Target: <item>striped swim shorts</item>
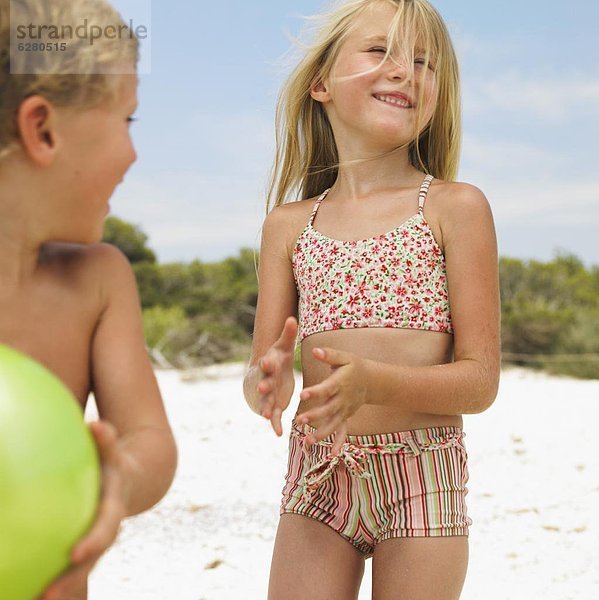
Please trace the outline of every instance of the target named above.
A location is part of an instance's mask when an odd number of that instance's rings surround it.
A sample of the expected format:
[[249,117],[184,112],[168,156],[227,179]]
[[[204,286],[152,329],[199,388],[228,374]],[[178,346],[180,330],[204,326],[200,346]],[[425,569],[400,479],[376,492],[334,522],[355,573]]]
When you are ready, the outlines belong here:
[[280,513],[298,514],[317,519],[335,530],[368,558],[373,554],[376,544],[389,538],[406,537],[467,536],[471,521],[467,514],[465,499],[468,479],[467,454],[463,441],[464,431],[458,427],[433,427],[393,433],[366,435],[348,435],[339,455],[335,457],[330,453],[334,438],[330,436],[306,449],[303,439],[315,429],[308,425],[300,425],[294,420],[292,424],[289,460]]

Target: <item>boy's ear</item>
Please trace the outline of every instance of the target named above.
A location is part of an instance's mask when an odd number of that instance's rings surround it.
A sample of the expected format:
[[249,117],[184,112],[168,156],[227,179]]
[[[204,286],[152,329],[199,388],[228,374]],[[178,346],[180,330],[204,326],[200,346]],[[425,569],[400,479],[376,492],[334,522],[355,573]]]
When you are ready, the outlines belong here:
[[317,101],[322,103],[326,103],[330,101],[330,95],[327,89],[327,85],[323,80],[319,79],[318,81],[313,84],[310,89],[310,94],[313,99]]
[[24,152],[32,161],[41,166],[48,166],[53,162],[57,149],[56,110],[43,96],[35,95],[27,98],[20,105],[17,114],[17,124],[21,142]]

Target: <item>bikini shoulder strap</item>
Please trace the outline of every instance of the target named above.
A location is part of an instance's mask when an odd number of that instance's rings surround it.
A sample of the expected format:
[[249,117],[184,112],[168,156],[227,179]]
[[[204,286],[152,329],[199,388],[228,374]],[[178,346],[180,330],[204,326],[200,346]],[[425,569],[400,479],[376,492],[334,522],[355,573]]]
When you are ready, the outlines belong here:
[[423,215],[423,210],[425,201],[427,196],[430,185],[434,178],[432,175],[426,175],[420,189],[419,194],[419,213]]
[[311,227],[313,223],[315,217],[320,204],[322,201],[326,196],[330,190],[330,188],[329,188],[324,191],[316,201],[313,208],[308,225]]

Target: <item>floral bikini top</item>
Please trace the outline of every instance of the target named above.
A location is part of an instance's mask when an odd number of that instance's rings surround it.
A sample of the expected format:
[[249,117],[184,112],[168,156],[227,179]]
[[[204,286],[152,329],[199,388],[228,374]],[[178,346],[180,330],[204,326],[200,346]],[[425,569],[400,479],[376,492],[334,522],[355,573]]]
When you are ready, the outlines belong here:
[[448,294],[445,259],[423,214],[424,203],[433,177],[427,174],[420,189],[418,212],[392,231],[370,238],[354,241],[332,239],[314,229],[312,225],[320,204],[328,193],[328,188],[316,201],[308,224],[299,237],[293,250],[292,266],[299,297],[299,341],[314,333],[330,330],[369,327],[409,328],[453,333]]

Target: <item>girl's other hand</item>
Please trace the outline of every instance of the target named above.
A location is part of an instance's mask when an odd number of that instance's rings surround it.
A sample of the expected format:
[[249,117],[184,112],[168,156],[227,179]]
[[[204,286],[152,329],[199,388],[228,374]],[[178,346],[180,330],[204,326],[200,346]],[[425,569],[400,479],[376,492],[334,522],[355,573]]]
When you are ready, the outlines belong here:
[[368,378],[365,360],[351,353],[328,348],[313,348],[313,354],[315,358],[331,366],[332,374],[316,385],[304,388],[300,394],[300,400],[316,400],[319,406],[301,414],[296,418],[297,422],[304,424],[317,421],[318,425],[316,430],[305,439],[307,447],[335,433],[335,440],[332,450],[333,454],[338,454],[345,441],[347,434],[347,420],[366,402]]
[[289,405],[295,386],[294,371],[294,362],[295,346],[298,329],[298,324],[295,317],[288,317],[284,323],[283,330],[279,338],[257,363],[262,373],[262,377],[257,386],[257,391],[259,392],[261,405],[260,414],[271,422],[273,429],[278,436],[282,435],[281,414]]
[[66,572],[53,582],[39,600],[70,600],[83,598],[82,594],[85,589],[88,576],[98,559],[113,543],[116,539],[121,521],[126,515],[125,488],[123,465],[126,458],[123,451],[119,449],[117,431],[112,425],[104,421],[90,423],[90,428],[94,436],[100,456],[102,475],[102,485],[101,498],[95,521],[84,538],[79,541],[71,553],[71,566]]

